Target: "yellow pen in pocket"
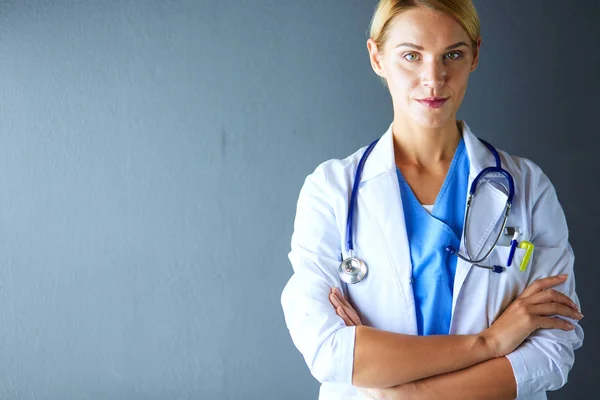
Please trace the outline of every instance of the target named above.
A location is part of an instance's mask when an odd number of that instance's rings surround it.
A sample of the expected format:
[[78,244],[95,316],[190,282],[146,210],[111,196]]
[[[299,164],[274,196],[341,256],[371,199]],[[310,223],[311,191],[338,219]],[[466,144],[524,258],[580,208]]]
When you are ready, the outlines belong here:
[[534,244],[528,241],[521,241],[519,244],[519,248],[524,249],[526,250],[519,267],[520,271],[524,271],[526,270],[532,256],[534,249]]

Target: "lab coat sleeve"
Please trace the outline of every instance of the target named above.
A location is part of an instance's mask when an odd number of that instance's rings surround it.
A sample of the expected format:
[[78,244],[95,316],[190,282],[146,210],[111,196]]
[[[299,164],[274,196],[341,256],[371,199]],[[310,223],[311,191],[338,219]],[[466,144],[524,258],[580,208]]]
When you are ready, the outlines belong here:
[[313,376],[320,382],[330,382],[351,384],[354,352],[355,327],[346,327],[342,319],[337,315],[329,300],[330,287],[342,288],[337,272],[341,257],[340,236],[332,206],[331,189],[328,184],[326,172],[323,166],[319,166],[315,172],[307,177],[299,196],[289,258],[293,267],[294,273],[284,288],[281,299],[285,320],[293,342],[303,356]]
[[[553,288],[565,294],[580,306],[579,300],[575,290],[574,255],[568,240],[568,229],[564,213],[558,199],[553,185],[537,166],[533,166],[533,195],[531,199],[532,221],[531,241],[535,246],[528,285],[538,279],[565,273],[569,276],[566,282]],[[583,330],[576,320],[567,319],[576,327],[571,332],[558,329],[541,329],[536,331],[515,350],[507,356],[512,366],[517,384],[518,399],[534,393],[560,389],[567,381],[569,372],[574,363],[574,350],[582,346],[584,335]]]

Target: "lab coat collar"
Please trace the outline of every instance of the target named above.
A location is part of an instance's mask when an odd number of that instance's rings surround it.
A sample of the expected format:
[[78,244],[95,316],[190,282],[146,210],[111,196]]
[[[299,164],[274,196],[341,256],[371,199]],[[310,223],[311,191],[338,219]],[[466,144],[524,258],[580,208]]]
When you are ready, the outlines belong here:
[[[365,182],[383,173],[389,172],[391,170],[395,171],[396,167],[394,153],[394,142],[392,128],[393,122],[380,139],[373,149],[364,167],[361,181]],[[493,156],[489,150],[472,132],[467,124],[463,121],[457,121],[462,128],[463,139],[470,163],[470,177],[475,177],[484,167],[495,165],[495,161]]]
[[474,135],[467,124],[463,121],[459,121],[459,123],[462,127],[463,138],[470,163],[470,177],[472,179],[484,169],[490,166],[495,166],[495,160],[493,155],[487,147],[480,141],[478,137]]

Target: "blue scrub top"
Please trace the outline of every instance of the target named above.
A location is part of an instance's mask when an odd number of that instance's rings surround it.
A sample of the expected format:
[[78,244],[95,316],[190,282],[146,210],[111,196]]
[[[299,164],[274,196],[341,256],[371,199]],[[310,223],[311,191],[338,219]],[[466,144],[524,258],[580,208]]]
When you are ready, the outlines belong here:
[[445,250],[448,245],[459,248],[463,229],[470,164],[462,138],[456,150],[444,182],[436,199],[431,215],[419,202],[399,170],[397,172],[403,205],[412,266],[412,282],[416,311],[418,335],[433,335],[448,334],[451,320],[453,289],[457,258]]

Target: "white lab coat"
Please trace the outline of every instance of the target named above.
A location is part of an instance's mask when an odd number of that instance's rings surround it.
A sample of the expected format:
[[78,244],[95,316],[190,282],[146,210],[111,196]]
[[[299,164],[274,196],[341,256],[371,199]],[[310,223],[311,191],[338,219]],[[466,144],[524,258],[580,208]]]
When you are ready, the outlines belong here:
[[[351,384],[352,376],[355,327],[347,327],[331,305],[328,298],[331,286],[340,288],[356,309],[364,324],[378,329],[405,334],[418,334],[411,282],[411,261],[394,156],[391,125],[370,154],[364,167],[358,194],[353,236],[357,256],[363,258],[369,267],[368,275],[362,282],[351,285],[341,282],[337,270],[342,256],[347,257],[345,238],[347,213],[352,183],[363,148],[343,160],[330,160],[320,165],[306,180],[300,192],[289,258],[295,271],[283,291],[281,299],[286,322],[294,343],[302,354],[312,374],[321,384],[319,400],[335,400],[361,398]],[[507,225],[522,229],[520,239],[534,242],[535,251],[526,273],[517,270],[525,250],[518,249],[512,266],[505,273],[497,274],[459,260],[456,267],[450,334],[474,334],[488,328],[509,304],[531,283],[537,279],[563,273],[569,274],[568,281],[554,288],[568,295],[579,306],[573,272],[574,255],[568,240],[568,230],[564,214],[551,182],[534,162],[499,151],[503,167],[514,176],[516,191]],[[518,399],[546,399],[545,391],[558,389],[564,385],[574,362],[574,350],[583,345],[583,330],[576,321],[570,320],[576,327],[574,331],[537,330],[518,348],[507,356],[512,366],[518,386]],[[478,255],[482,240],[490,235],[502,213],[507,196],[485,183],[478,189],[470,217],[469,236],[471,256]],[[463,122],[463,136],[470,162],[469,183],[484,167],[496,165],[492,155]],[[508,246],[497,246],[487,263],[506,265]],[[464,235],[461,249],[464,253]]]

